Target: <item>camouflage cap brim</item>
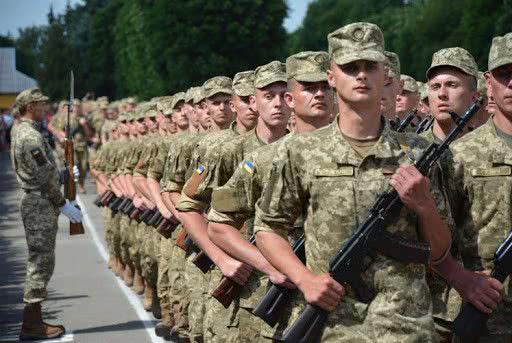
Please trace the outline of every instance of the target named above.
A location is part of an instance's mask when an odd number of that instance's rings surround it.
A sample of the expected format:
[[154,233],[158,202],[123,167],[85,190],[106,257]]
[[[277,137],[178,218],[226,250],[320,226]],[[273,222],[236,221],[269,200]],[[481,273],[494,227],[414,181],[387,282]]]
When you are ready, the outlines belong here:
[[333,54],[333,61],[338,65],[342,65],[350,63],[359,60],[363,60],[381,63],[386,63],[386,58],[384,54],[378,51],[372,50],[364,50],[348,54],[343,54],[343,51],[338,51]]
[[240,97],[245,97],[249,96],[254,95],[254,87],[247,86],[243,85],[245,86],[239,86],[234,90],[234,94]]
[[233,92],[231,88],[216,88],[218,89],[214,89],[209,92],[205,94],[205,98],[210,98],[216,95],[222,94],[229,95],[233,95]]
[[306,73],[295,76],[294,80],[301,82],[316,82],[327,81],[327,74],[324,72],[312,72],[310,73]]

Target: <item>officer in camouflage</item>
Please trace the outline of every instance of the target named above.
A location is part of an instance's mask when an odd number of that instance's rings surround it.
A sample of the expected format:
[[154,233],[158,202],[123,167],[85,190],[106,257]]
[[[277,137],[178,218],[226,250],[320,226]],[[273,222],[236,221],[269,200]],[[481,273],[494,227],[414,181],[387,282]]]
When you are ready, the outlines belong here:
[[32,88],[21,92],[16,99],[16,105],[20,112],[21,118],[19,123],[13,130],[11,150],[11,157],[14,169],[23,192],[20,207],[28,248],[28,257],[23,300],[25,304],[20,339],[44,339],[60,337],[66,332],[62,325],[51,325],[43,322],[41,312],[41,302],[47,298],[47,286],[53,273],[55,264],[55,244],[58,225],[57,221],[59,213],[65,214],[73,223],[81,222],[82,215],[80,210],[76,208],[74,203],[65,200],[60,190],[59,173],[52,153],[48,144],[43,138],[40,131],[48,97],[44,96],[38,88]]

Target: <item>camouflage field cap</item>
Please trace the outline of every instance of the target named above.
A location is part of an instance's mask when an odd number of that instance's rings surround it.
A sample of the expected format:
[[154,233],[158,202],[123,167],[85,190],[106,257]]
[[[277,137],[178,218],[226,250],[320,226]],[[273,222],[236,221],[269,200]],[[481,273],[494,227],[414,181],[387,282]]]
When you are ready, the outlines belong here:
[[203,89],[205,98],[209,98],[217,94],[221,93],[229,95],[233,95],[232,84],[232,79],[228,77],[224,76],[216,76],[206,81],[203,85]]
[[498,36],[493,38],[492,44],[490,49],[488,61],[488,70],[491,71],[497,68],[508,64],[512,64],[512,32],[502,36]]
[[134,97],[130,97],[126,98],[126,103],[131,104],[136,104],[137,102],[136,98]]
[[77,98],[73,99],[73,105],[76,106],[80,106],[81,104],[81,100]]
[[263,88],[273,83],[278,82],[287,82],[286,68],[285,64],[279,61],[273,61],[269,63],[258,67],[257,67],[255,71],[255,75],[254,86],[259,89]]
[[312,82],[327,81],[327,70],[329,59],[328,53],[321,51],[305,51],[289,56],[286,61],[286,72],[288,80],[293,79],[302,82]]
[[478,67],[473,56],[466,50],[457,46],[452,48],[448,48],[442,49],[434,53],[432,58],[432,62],[430,67],[426,73],[427,79],[431,79],[432,71],[436,68],[442,66],[450,66],[458,69],[467,74],[476,78],[478,77]]
[[255,72],[251,70],[252,71],[246,71],[240,72],[235,75],[233,79],[233,86],[232,86],[234,94],[240,97],[244,97],[254,95],[255,91],[254,82],[255,76]]
[[101,96],[103,97],[98,97],[96,101],[99,102],[103,102],[108,103],[109,101],[108,97],[106,96]]
[[389,77],[397,78],[401,73],[400,71],[401,69],[399,57],[396,53],[389,51],[385,51],[384,54],[386,58],[385,64],[389,71]]
[[185,93],[185,102],[188,103],[193,103],[194,94],[193,93],[194,91],[194,87],[190,87]]
[[166,96],[160,98],[157,103],[157,110],[160,111],[163,115],[167,116],[172,114],[172,105],[174,97],[172,96]]
[[425,83],[424,82],[421,86],[420,88],[419,86],[420,99],[423,100],[427,98],[428,98],[428,85]]
[[185,101],[185,93],[183,92],[179,92],[173,95],[173,100],[171,104],[172,111],[173,110],[174,110],[176,106],[179,102]]
[[333,32],[328,35],[329,54],[336,64],[341,65],[360,60],[365,60],[384,63],[386,60],[384,53],[385,49],[384,38],[382,31],[377,25],[365,22],[357,22],[345,26]]
[[484,72],[479,71],[478,73],[477,84],[477,90],[480,94],[485,96],[487,93],[486,80],[484,76]]
[[151,109],[149,110],[144,113],[144,117],[152,118],[156,118],[157,114],[157,110],[155,109]]
[[47,96],[43,95],[39,88],[35,87],[36,88],[30,88],[25,90],[18,94],[16,98],[15,103],[18,108],[21,108],[31,103],[48,101],[49,98]]
[[408,75],[402,74],[400,77],[401,81],[402,79],[404,83],[403,88],[403,90],[414,93],[418,93],[418,86],[415,79]]
[[196,89],[194,93],[194,103],[195,105],[198,104],[205,99],[203,87],[201,85],[200,87],[196,87]]
[[118,118],[118,122],[123,123],[127,122],[128,121],[128,117],[127,117],[126,113],[123,113],[119,115]]

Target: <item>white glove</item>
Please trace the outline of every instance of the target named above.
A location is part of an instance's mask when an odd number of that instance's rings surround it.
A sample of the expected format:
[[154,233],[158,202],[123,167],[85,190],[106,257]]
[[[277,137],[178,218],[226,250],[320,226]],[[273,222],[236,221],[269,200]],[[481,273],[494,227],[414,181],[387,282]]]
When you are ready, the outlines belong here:
[[73,167],[73,171],[74,181],[76,182],[78,181],[80,174],[79,169],[76,165]]
[[71,201],[73,202],[67,202],[64,206],[60,208],[60,212],[64,215],[69,218],[69,220],[73,223],[80,223],[82,218],[82,213],[80,209],[74,206],[76,205],[75,201]]

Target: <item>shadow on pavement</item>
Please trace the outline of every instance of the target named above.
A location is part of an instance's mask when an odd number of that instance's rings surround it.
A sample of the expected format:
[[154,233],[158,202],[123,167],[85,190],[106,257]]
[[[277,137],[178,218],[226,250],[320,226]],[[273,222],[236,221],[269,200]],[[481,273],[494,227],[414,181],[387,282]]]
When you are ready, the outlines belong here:
[[150,326],[154,326],[158,321],[147,321],[145,322],[137,320],[138,321],[131,321],[110,325],[101,326],[82,329],[76,329],[72,331],[75,335],[87,333],[102,332],[123,331],[144,329],[147,322]]

